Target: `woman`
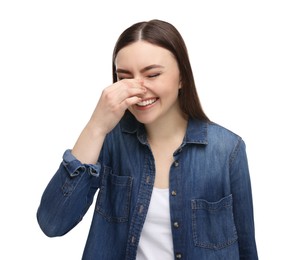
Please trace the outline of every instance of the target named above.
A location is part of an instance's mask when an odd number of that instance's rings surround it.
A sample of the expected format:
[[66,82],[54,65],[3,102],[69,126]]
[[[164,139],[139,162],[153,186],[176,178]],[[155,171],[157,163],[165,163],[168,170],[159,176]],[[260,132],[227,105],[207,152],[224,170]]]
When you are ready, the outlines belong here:
[[124,259],[129,260],[158,259],[258,259],[254,233],[253,209],[250,180],[244,142],[238,135],[210,121],[203,111],[198,97],[185,44],[181,36],[174,26],[158,19],[134,24],[121,34],[116,44],[113,54],[113,84],[104,89],[90,120],[84,128],[72,150],[66,150],[58,170],[44,191],[37,214],[39,224],[45,234],[50,237],[63,235],[73,228],[83,217],[92,203],[95,194],[99,189],[92,223],[83,255],[83,260],[98,259]]

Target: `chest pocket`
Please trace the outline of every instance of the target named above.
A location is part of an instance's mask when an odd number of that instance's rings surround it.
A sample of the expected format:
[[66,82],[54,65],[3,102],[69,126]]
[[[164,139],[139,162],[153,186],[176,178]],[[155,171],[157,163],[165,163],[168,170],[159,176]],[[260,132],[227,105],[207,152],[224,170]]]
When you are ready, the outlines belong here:
[[216,202],[209,202],[205,200],[199,199],[191,200],[192,214],[193,239],[196,246],[201,247],[212,249],[220,249],[230,245],[237,240],[237,234],[234,222],[232,206],[233,199],[231,194]]
[[129,212],[130,208],[130,203],[132,187],[132,177],[128,176],[121,176],[115,175],[111,173],[111,168],[105,167],[103,176],[98,197],[96,204],[96,211],[104,217],[107,221],[112,222],[124,222],[128,221]]

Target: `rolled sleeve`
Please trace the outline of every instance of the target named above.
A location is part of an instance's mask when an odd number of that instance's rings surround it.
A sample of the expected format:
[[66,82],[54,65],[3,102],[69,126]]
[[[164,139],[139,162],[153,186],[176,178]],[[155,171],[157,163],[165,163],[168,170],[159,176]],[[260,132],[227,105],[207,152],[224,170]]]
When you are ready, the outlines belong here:
[[51,237],[64,235],[76,225],[83,217],[92,203],[94,195],[99,187],[100,179],[100,170],[101,168],[99,163],[94,164],[83,164],[76,158],[72,154],[69,149],[64,152],[60,166],[47,186],[42,196],[40,204],[37,213],[38,222],[41,228],[46,235]]
[[89,173],[93,176],[98,177],[99,177],[101,167],[99,163],[93,164],[83,164],[71,153],[71,149],[68,149],[64,152],[63,157],[63,164],[66,169],[71,177],[73,177],[77,176],[81,173],[85,172],[87,167]]

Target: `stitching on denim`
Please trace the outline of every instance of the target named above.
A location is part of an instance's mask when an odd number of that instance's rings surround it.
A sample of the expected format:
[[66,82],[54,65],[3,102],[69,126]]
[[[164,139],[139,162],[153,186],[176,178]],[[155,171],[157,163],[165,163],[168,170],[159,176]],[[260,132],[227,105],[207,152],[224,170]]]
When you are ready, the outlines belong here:
[[241,146],[242,139],[239,137],[237,140],[237,142],[229,158],[230,158],[229,161],[229,169],[230,169],[232,164],[235,159],[236,158]]
[[[232,195],[230,195],[215,203],[211,203],[205,200],[196,200],[196,199],[191,201],[192,215],[192,228],[194,244],[199,247],[216,250],[224,248],[236,242],[238,238],[235,225],[233,224],[231,232],[230,237],[227,241],[217,243],[209,242],[211,241],[205,242],[199,241],[198,233],[197,216],[197,211],[203,209],[209,212],[214,212],[224,208],[232,208]],[[220,206],[210,210],[210,206],[214,206],[213,204],[221,204]],[[230,216],[232,220],[234,219],[233,214],[233,210],[231,210],[231,212]],[[200,202],[199,204],[203,204],[208,203],[207,207],[198,204],[198,202]]]
[[[121,184],[121,182],[116,180],[116,176],[118,176],[119,175],[113,175],[109,172],[105,171],[102,179],[102,183],[101,185],[95,210],[101,215],[109,222],[117,222],[119,223],[128,221],[129,211],[131,198],[132,188],[132,177],[128,176],[119,176],[120,177],[126,177],[126,181]],[[104,197],[104,193],[107,189],[107,180],[110,176],[110,181],[111,181],[113,185],[121,187],[127,187],[125,197],[125,205],[123,205],[123,215],[125,216],[112,216],[105,211],[103,203]],[[109,167],[105,167],[106,169],[110,169]]]

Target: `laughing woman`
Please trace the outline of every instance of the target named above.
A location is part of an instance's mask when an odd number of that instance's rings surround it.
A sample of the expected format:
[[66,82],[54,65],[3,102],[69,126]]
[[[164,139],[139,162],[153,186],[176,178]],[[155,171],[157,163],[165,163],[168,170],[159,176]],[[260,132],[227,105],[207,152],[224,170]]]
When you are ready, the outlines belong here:
[[258,259],[254,232],[254,223],[251,186],[244,141],[236,134],[209,120],[200,104],[186,47],[180,34],[172,24],[158,20],[133,24],[121,34],[114,48],[112,64],[113,72],[113,84],[104,89],[93,113],[72,149],[66,150],[59,168],[45,189],[37,213],[37,219],[42,230],[49,237],[62,236],[79,223],[93,202],[93,197],[97,194],[94,214],[82,259],[87,260],[146,260],[173,259],[200,260],[221,259],[236,260],[240,259],[253,260]]

